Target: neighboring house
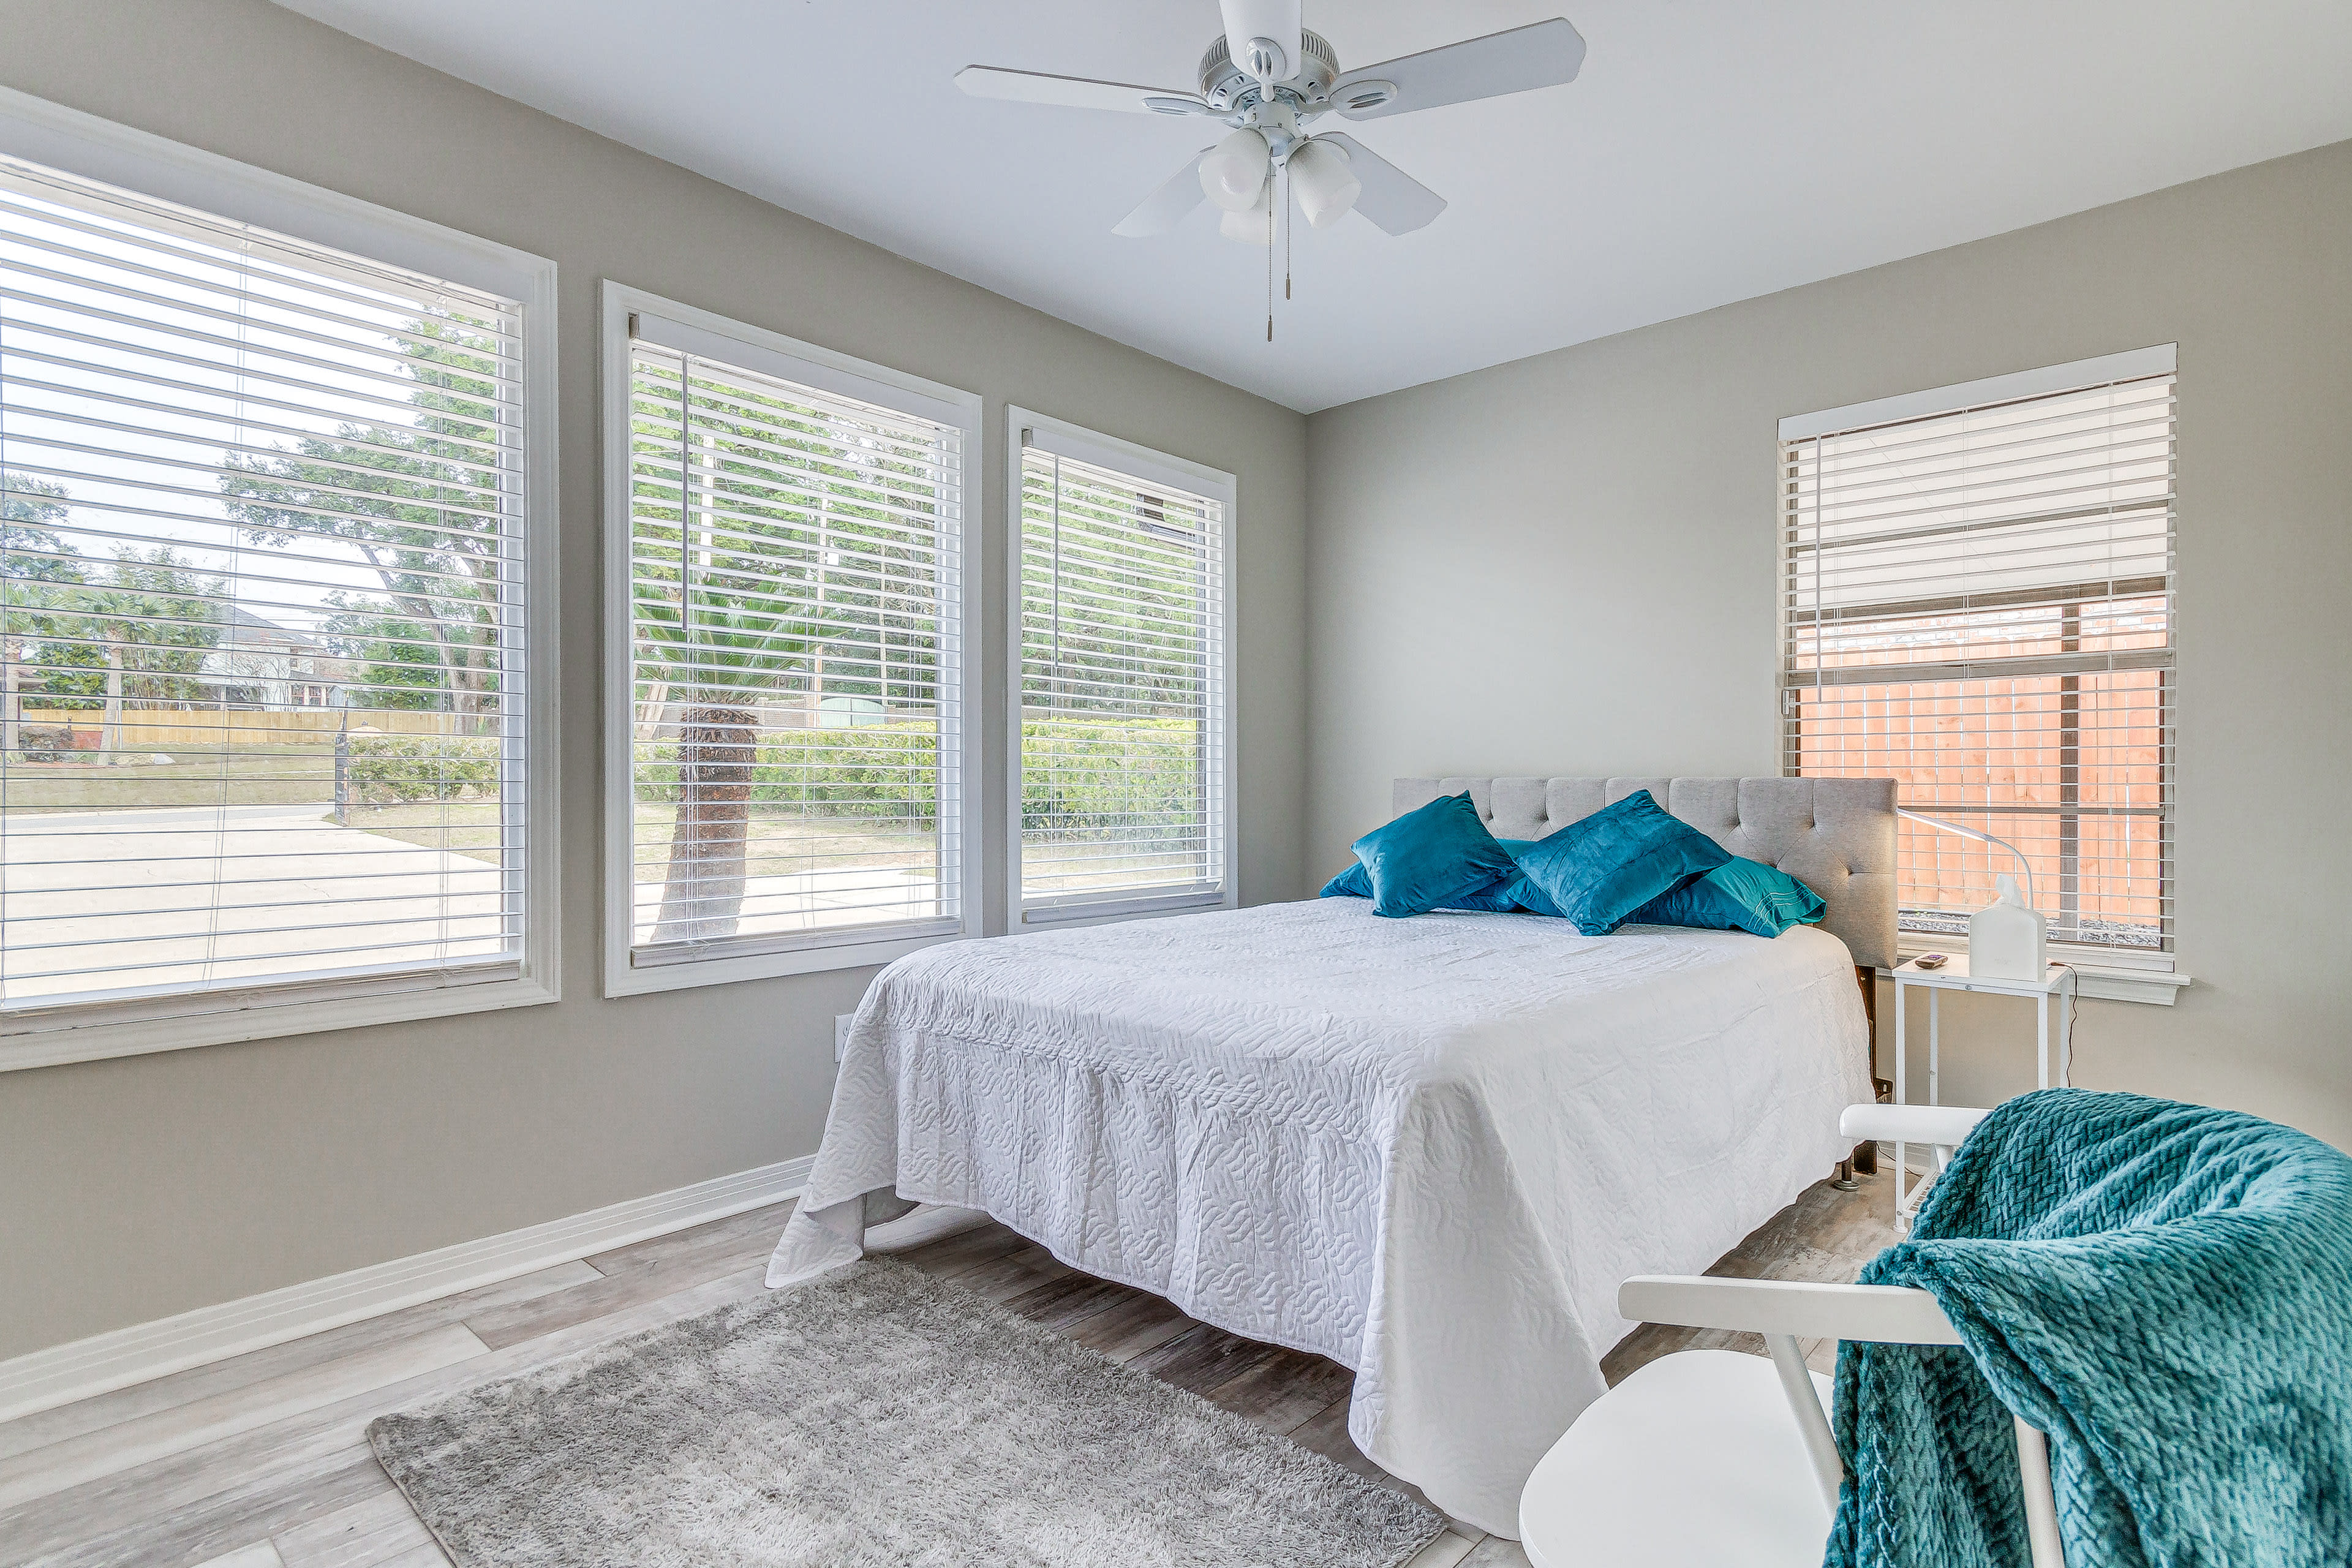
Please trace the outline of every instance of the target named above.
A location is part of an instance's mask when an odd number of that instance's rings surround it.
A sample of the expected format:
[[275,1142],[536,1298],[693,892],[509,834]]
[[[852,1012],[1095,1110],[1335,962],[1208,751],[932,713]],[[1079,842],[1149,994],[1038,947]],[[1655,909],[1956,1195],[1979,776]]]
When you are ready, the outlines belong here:
[[221,700],[230,707],[274,710],[330,707],[332,689],[349,679],[346,662],[333,656],[322,640],[305,633],[282,626],[233,605],[217,645],[203,658],[198,679],[219,689]]

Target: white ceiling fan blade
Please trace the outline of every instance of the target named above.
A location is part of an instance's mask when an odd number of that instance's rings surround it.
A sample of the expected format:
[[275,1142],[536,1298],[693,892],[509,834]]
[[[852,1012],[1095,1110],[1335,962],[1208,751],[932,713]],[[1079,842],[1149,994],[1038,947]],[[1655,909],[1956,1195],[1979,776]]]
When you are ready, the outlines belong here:
[[1113,227],[1113,234],[1127,237],[1149,237],[1171,232],[1195,207],[1206,199],[1198,169],[1202,161],[1213,150],[1205,147]]
[[[1340,114],[1351,120],[1366,120],[1567,83],[1577,76],[1586,51],[1585,40],[1565,18],[1551,19],[1347,72],[1332,87],[1329,100]],[[1369,102],[1350,108],[1351,89]]]
[[1134,112],[1186,114],[1209,111],[1209,106],[1192,94],[1165,89],[974,65],[959,71],[954,79],[967,95],[982,98],[1059,106]]
[[[1221,14],[1233,63],[1266,81],[1284,81],[1297,74],[1303,67],[1301,0],[1221,0]],[[1272,44],[1272,53],[1264,58],[1256,58],[1252,46],[1259,39]]]
[[1391,235],[1402,235],[1424,227],[1445,209],[1447,202],[1344,133],[1322,132],[1313,140],[1337,145],[1349,155],[1349,169],[1362,186],[1353,204],[1353,209]]

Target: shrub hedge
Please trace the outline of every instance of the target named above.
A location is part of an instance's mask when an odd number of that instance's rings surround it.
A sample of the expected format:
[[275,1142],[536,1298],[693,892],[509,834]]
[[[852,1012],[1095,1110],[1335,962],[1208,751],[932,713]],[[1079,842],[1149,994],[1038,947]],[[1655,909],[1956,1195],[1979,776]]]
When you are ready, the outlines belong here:
[[[1024,773],[1024,827],[1056,830],[1117,828],[1142,817],[1191,810],[1196,795],[1196,724],[1180,718],[1129,721],[1029,721],[1023,725],[1024,747],[1033,761],[1048,761],[1061,776],[1060,788],[1037,767]],[[774,730],[760,737],[751,795],[754,803],[786,805],[829,816],[900,816],[910,800],[929,801],[936,793],[936,743],[928,725],[893,723],[849,729]],[[672,802],[677,783],[677,742],[666,740],[635,746],[639,798],[650,804]]]
[[377,802],[446,801],[497,794],[500,752],[497,736],[352,735],[349,741],[349,779],[361,799]]

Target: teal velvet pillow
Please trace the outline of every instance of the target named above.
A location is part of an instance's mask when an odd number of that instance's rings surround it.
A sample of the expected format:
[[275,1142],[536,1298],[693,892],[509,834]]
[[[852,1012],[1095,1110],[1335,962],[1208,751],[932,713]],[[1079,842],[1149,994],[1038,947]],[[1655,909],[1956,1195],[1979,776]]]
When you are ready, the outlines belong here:
[[1712,840],[1664,811],[1646,790],[1641,791],[1552,833],[1522,856],[1517,864],[1526,880],[1585,936],[1610,934],[1646,903],[1728,862],[1731,857]]
[[1517,879],[1517,872],[1498,878],[1479,889],[1454,896],[1439,905],[1439,909],[1506,913],[1519,913],[1519,906],[1510,892]]
[[[1502,883],[1496,896],[1507,901],[1508,907],[1516,910],[1551,918],[1560,918],[1560,912],[1545,894],[1529,880],[1523,870],[1517,870]],[[1515,861],[1537,847],[1540,840],[1498,840],[1512,855]]]
[[1675,925],[1706,929],[1747,931],[1764,937],[1777,937],[1792,924],[1820,922],[1825,912],[1825,902],[1805,884],[1778,869],[1747,858],[1736,857],[1700,878],[1653,900],[1627,918],[1629,924]]
[[1564,918],[1560,910],[1539,887],[1522,870],[1506,885],[1505,895],[1510,898],[1517,909],[1528,913],[1551,918]]
[[1361,861],[1356,861],[1325,884],[1318,896],[1322,898],[1345,897],[1371,898],[1372,890],[1369,873]]
[[1352,848],[1368,872],[1376,914],[1388,917],[1410,916],[1449,905],[1453,900],[1482,890],[1515,871],[1512,858],[1486,827],[1467,793],[1439,799],[1406,814],[1357,840]]
[[[1495,912],[1519,912],[1527,907],[1520,900],[1527,886],[1514,867],[1513,871],[1475,890],[1462,894],[1438,907]],[[1374,897],[1370,876],[1363,862],[1359,859],[1331,879],[1321,889],[1318,897]],[[1498,845],[1514,857],[1523,850],[1533,847],[1534,840],[1497,840]],[[1552,912],[1548,908],[1535,912]]]

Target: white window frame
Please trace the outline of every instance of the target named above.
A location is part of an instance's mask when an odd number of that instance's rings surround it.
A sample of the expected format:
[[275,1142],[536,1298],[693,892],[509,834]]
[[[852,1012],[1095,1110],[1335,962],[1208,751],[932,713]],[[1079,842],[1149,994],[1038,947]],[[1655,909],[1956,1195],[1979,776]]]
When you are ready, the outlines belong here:
[[520,971],[471,984],[446,984],[407,974],[310,981],[60,1006],[19,1014],[0,1024],[0,1071],[551,1003],[560,999],[560,833],[556,717],[559,710],[557,270],[553,261],[15,91],[0,88],[0,153],[408,270],[491,291],[520,302],[522,324],[525,658],[532,688],[524,718],[526,851]]
[[[1781,419],[1777,431],[1780,444],[1868,426],[1946,414],[1975,406],[2049,395],[2103,383],[2177,373],[2178,345],[2168,343],[1855,404]],[[2081,997],[2170,1005],[2193,979],[2177,967],[2174,952],[2142,954],[2085,944],[2051,942],[2050,957],[2075,968]],[[1904,931],[1897,933],[1898,963],[1932,952],[1967,953],[1967,934]],[[1776,574],[1786,567],[1776,561]]]
[[[1238,604],[1238,482],[1235,474],[1108,436],[1038,412],[1009,405],[1006,410],[1006,918],[1008,931],[1096,924],[1239,907],[1239,753],[1234,650]],[[1044,448],[1066,458],[1215,500],[1223,507],[1223,592],[1222,606],[1224,632],[1223,662],[1212,674],[1212,710],[1222,732],[1223,765],[1216,783],[1223,795],[1224,886],[1217,892],[1113,895],[1097,901],[1025,909],[1022,889],[1022,668],[1024,453],[1028,448]]]
[[[604,535],[604,995],[614,997],[885,963],[921,948],[981,934],[982,733],[978,672],[982,603],[977,497],[981,495],[982,398],[972,394],[858,359],[608,279],[601,290]],[[707,357],[870,402],[906,407],[961,430],[967,467],[961,502],[959,625],[952,673],[941,677],[958,693],[961,784],[958,817],[956,931],[875,940],[846,931],[773,951],[633,964],[634,884],[631,697],[634,688],[631,584],[630,348],[632,315],[657,316],[679,335],[707,338]]]

